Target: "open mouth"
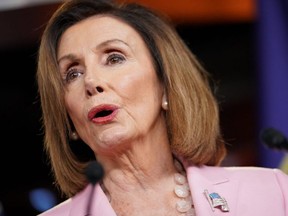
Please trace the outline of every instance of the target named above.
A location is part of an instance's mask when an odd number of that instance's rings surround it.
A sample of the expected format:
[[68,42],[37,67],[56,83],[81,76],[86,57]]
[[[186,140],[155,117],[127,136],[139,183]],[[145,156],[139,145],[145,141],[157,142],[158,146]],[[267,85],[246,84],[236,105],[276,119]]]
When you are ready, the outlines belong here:
[[102,106],[98,106],[91,109],[88,114],[88,118],[95,123],[105,123],[113,120],[116,114],[117,107],[112,105],[100,105]]
[[94,118],[98,118],[107,116],[113,113],[113,110],[103,110],[97,113],[96,114],[94,117]]

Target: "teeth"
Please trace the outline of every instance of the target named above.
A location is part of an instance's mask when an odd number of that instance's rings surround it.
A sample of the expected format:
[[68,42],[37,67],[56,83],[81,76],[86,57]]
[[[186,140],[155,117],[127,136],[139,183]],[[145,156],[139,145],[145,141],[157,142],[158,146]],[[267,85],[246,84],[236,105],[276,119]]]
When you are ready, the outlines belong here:
[[95,116],[95,118],[100,117],[104,117],[111,114],[113,112],[110,110],[105,110],[98,112]]

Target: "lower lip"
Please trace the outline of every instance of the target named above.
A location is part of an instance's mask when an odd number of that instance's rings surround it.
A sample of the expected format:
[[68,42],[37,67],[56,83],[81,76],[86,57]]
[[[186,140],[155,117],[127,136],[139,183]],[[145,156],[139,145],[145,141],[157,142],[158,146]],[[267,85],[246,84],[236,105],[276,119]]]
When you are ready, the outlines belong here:
[[93,123],[101,124],[105,124],[109,123],[113,121],[115,117],[118,112],[118,110],[114,110],[110,115],[102,117],[94,118],[92,120]]

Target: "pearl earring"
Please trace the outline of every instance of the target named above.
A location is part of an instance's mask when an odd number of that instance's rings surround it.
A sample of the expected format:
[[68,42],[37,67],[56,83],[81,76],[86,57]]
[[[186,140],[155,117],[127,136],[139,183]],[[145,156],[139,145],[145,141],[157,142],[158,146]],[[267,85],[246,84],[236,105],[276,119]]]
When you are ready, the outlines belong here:
[[70,134],[70,139],[75,141],[79,139],[78,133],[75,131]]
[[162,107],[164,110],[168,110],[168,102],[166,100],[162,102]]

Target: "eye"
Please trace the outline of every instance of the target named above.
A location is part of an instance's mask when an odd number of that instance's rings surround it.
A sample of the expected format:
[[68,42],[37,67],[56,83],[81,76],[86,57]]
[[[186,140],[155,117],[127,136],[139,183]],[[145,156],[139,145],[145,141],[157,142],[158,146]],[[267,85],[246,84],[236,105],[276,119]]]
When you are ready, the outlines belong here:
[[69,83],[76,79],[78,77],[82,75],[83,73],[83,72],[76,68],[70,68],[66,73],[65,77],[64,78],[65,83]]
[[125,57],[123,55],[115,53],[113,53],[109,55],[106,60],[106,64],[108,65],[121,64],[124,60],[125,62]]

